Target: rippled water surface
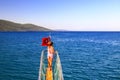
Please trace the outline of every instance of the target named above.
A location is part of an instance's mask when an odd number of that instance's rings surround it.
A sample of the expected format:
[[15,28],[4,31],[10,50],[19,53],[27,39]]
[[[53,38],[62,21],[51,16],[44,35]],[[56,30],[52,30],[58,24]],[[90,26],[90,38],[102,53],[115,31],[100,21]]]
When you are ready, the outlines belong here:
[[40,59],[41,51],[47,47],[41,47],[41,38],[44,37],[48,36],[50,33],[53,41],[55,49],[58,50],[61,60],[63,71],[64,79],[67,80],[120,80],[120,32],[0,32],[0,80],[36,80],[38,79],[38,75]]

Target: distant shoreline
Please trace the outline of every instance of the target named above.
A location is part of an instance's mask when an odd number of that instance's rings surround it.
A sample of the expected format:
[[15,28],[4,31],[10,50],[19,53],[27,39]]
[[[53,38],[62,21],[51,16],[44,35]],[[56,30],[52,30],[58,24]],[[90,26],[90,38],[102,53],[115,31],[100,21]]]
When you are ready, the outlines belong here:
[[116,33],[120,33],[120,31],[58,31],[52,30],[54,31],[0,31],[1,32],[77,32],[90,33],[113,33],[111,32]]
[[40,26],[29,23],[25,24],[17,23],[11,21],[5,20],[0,20],[0,31],[10,31],[8,32],[15,31],[24,31],[22,32],[29,31],[52,31],[52,29],[50,29]]

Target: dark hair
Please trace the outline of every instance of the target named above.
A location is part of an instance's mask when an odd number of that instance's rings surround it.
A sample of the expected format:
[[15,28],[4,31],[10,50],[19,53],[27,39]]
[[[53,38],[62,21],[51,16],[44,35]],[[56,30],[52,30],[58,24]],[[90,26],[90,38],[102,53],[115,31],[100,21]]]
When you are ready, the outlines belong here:
[[51,45],[52,47],[53,43],[52,41],[50,45]]

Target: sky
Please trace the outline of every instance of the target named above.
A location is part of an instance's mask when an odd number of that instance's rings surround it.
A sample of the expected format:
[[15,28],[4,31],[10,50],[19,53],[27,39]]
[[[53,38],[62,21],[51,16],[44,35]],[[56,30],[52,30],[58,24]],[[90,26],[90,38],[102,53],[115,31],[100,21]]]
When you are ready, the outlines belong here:
[[15,22],[24,24],[25,23],[30,23],[41,26],[51,29],[56,30],[63,30],[82,31],[120,31],[120,0],[0,0],[0,19],[9,20]]

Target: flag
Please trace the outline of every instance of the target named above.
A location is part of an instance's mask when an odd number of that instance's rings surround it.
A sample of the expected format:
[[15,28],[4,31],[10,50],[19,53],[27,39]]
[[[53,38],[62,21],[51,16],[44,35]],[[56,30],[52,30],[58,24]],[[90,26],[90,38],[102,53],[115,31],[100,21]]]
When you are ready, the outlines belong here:
[[42,39],[42,46],[47,46],[47,44],[50,40],[50,37],[45,37],[43,38]]

